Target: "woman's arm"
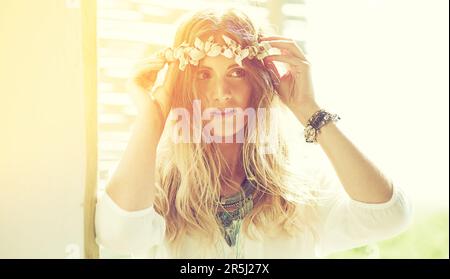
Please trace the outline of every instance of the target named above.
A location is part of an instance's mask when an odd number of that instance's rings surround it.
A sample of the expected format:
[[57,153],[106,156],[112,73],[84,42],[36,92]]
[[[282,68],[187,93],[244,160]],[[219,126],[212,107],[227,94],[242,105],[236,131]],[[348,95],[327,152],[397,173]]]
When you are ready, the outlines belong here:
[[161,135],[162,125],[157,108],[153,106],[139,112],[136,118],[131,136],[127,146],[115,171],[107,186],[106,190],[114,202],[122,208],[128,211],[134,211],[150,207],[153,203],[154,199],[154,194],[156,149]]
[[[346,191],[352,199],[363,202],[370,203],[382,203],[388,201],[392,195],[392,187],[391,183],[343,134],[333,123],[329,123],[321,128],[321,132],[317,139],[333,166],[338,176]],[[308,120],[316,111],[320,109],[315,100],[315,96],[311,77],[310,64],[302,50],[292,39],[278,36],[263,37],[262,40],[269,42],[272,47],[282,50],[280,55],[271,55],[265,58],[265,65],[272,71],[279,76],[280,83],[277,89],[279,95],[283,101],[297,117],[300,122],[305,126]],[[289,69],[285,75],[280,76],[273,62],[275,61],[282,62],[287,64]]]
[[[368,203],[383,203],[389,201],[392,196],[392,184],[374,164],[370,162],[338,128],[332,121],[321,128],[321,131],[318,136],[317,140],[332,164],[340,181],[351,198],[358,201]],[[321,108],[315,103],[311,103],[303,106],[302,110],[294,110],[293,112],[301,123],[305,126],[308,119]]]
[[138,114],[136,118],[130,139],[119,163],[112,177],[108,183],[106,191],[115,203],[123,209],[129,211],[134,211],[147,208],[153,205],[155,190],[155,172],[156,150],[164,127],[165,119],[170,109],[170,86],[173,77],[174,67],[170,65],[165,76],[164,83],[160,86],[156,88],[152,94],[156,101],[153,101],[149,94],[150,90],[154,85],[158,72],[165,66],[165,61],[153,57],[138,64],[135,73],[128,83],[128,89],[138,109]]
[[[330,122],[321,128],[319,134],[316,139],[328,157],[340,181],[350,198],[342,197],[339,192],[335,195],[325,195],[326,199],[320,201],[317,231],[318,235],[318,242],[316,246],[316,251],[320,257],[339,250],[349,249],[391,237],[403,231],[411,221],[411,205],[398,187],[393,188],[392,184],[352,143],[338,128],[334,123]],[[281,54],[267,56],[264,61],[266,66],[278,76],[279,82],[276,89],[281,99],[290,109],[301,123],[305,126],[310,117],[321,108],[316,101],[311,77],[310,64],[300,47],[291,39],[277,36],[261,38],[268,41],[272,46],[281,50]],[[281,77],[273,61],[282,62],[288,64],[288,72]],[[321,186],[335,186],[332,180],[319,177]]]
[[[96,208],[95,226],[97,243],[103,247],[104,251],[111,256],[138,256],[143,255],[152,257],[156,256],[156,252],[160,250],[164,238],[165,224],[164,218],[154,210],[153,205],[155,194],[155,172],[156,150],[164,125],[165,114],[161,117],[160,107],[150,97],[148,87],[135,80],[129,84],[129,91],[138,107],[138,114],[135,120],[129,142],[113,175],[107,184],[106,195],[99,197]],[[167,95],[163,87],[159,87],[154,91],[153,95],[159,102],[163,102],[164,98],[157,98]],[[148,76],[154,82],[154,72]],[[149,82],[147,86],[152,86],[153,82]],[[145,82],[150,80],[141,77]],[[148,254],[150,250],[152,254]]]

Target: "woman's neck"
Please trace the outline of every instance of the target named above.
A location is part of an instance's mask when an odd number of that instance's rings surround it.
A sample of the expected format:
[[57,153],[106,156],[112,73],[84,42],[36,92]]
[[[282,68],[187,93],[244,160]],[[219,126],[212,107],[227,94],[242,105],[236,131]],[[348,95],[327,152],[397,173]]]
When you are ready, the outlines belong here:
[[227,168],[225,165],[221,171],[223,178],[226,178],[231,181],[231,185],[228,183],[222,183],[221,196],[230,196],[238,192],[240,188],[241,184],[245,177],[245,172],[242,163],[242,158],[241,154],[242,144],[240,143],[222,143],[218,144],[218,148],[222,155],[228,166]]

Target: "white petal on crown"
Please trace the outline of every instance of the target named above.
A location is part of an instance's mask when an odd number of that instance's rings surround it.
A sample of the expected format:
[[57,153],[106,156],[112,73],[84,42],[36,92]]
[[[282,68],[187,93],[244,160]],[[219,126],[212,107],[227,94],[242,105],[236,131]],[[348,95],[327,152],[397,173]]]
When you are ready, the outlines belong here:
[[251,46],[248,48],[249,52],[249,58],[253,58],[257,53],[258,49],[256,46]]
[[213,57],[214,57],[220,54],[221,52],[221,46],[216,44],[215,45],[214,44],[208,52],[207,55]]
[[268,49],[272,48],[270,44],[271,43],[269,43],[265,41],[261,42],[260,45],[266,50],[270,50]]
[[240,55],[241,51],[242,51],[240,46],[235,46],[237,47],[230,47],[232,50],[234,55]]
[[226,44],[230,47],[234,48],[238,47],[238,43],[232,39],[225,35],[222,35],[223,38]]
[[265,57],[269,55],[265,50],[264,52],[258,53],[256,57],[257,57],[257,59],[261,60],[265,58]]
[[180,59],[179,65],[179,69],[183,71],[184,71],[185,68],[187,64],[187,61],[183,58],[184,59]]
[[224,56],[228,58],[232,58],[233,57],[233,53],[231,49],[227,48],[222,54]]
[[207,41],[204,46],[204,52],[208,52],[210,49],[212,45],[212,43],[208,41]]
[[170,62],[174,61],[174,54],[172,49],[169,48],[165,50],[164,55],[165,59]]
[[184,49],[182,48],[178,48],[174,51],[173,56],[176,58],[174,59],[178,59],[184,55]]
[[195,40],[194,44],[197,49],[202,50],[204,45],[204,44],[199,38],[195,38]]
[[195,66],[198,66],[199,61],[197,60],[195,60],[191,59],[190,61],[190,65],[191,64]]
[[231,45],[233,40],[227,36],[226,35],[222,35],[222,37],[227,45]]
[[240,56],[236,56],[235,58],[235,62],[240,66],[242,67],[242,57]]
[[179,47],[186,47],[190,45],[185,41],[181,44],[180,45]]
[[249,52],[250,54],[249,49],[245,48],[247,49],[242,50],[241,54],[240,52],[240,57],[242,57],[242,59],[246,58],[249,54]]
[[202,59],[205,55],[205,53],[195,48],[189,51],[189,55],[192,59],[197,60],[198,60]]

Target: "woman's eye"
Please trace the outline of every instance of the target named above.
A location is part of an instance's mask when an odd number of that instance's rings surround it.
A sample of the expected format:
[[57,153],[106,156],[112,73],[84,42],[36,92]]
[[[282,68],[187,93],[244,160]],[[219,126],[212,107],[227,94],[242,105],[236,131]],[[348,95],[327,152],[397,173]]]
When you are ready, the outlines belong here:
[[245,70],[243,69],[236,69],[232,71],[230,75],[233,77],[240,78],[244,77],[245,75]]
[[197,78],[201,80],[209,79],[210,78],[210,74],[209,73],[205,71],[202,71],[197,73]]

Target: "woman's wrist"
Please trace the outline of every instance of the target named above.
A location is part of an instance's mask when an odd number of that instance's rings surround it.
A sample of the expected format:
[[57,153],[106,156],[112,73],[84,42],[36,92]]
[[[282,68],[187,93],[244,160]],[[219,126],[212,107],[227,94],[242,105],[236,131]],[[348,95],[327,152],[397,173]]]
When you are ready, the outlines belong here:
[[165,120],[160,110],[159,106],[155,102],[154,100],[147,105],[142,108],[138,113],[136,117],[136,122],[138,122],[138,125],[157,127],[159,131],[162,131],[164,126]]
[[319,105],[317,103],[313,102],[296,107],[291,107],[291,109],[294,114],[304,127],[306,127],[308,121],[313,114],[321,109]]

